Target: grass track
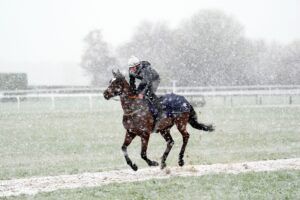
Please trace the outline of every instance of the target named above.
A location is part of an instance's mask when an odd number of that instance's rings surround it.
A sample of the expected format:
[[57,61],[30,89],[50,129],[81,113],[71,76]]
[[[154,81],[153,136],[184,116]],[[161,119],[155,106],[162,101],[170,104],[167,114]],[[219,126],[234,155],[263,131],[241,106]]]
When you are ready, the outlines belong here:
[[[99,111],[73,110],[60,111],[30,110],[22,112],[0,112],[0,154],[1,158],[0,167],[0,179],[7,179],[23,177],[51,175],[104,171],[126,167],[120,148],[124,137],[124,131],[120,121],[122,113],[117,102],[112,101],[103,105]],[[187,147],[185,160],[187,164],[201,164],[224,163],[260,160],[300,157],[300,108],[279,107],[265,108],[206,107],[201,109],[200,120],[206,122],[214,122],[217,128],[216,133],[205,133],[189,128],[191,136]],[[148,152],[149,157],[156,160],[160,158],[165,146],[163,138],[159,135],[153,134],[150,140]],[[177,131],[172,129],[175,144],[166,163],[171,166],[176,166],[181,143],[181,138]],[[145,162],[140,157],[140,141],[137,137],[129,148],[129,154],[139,167],[147,167]]]

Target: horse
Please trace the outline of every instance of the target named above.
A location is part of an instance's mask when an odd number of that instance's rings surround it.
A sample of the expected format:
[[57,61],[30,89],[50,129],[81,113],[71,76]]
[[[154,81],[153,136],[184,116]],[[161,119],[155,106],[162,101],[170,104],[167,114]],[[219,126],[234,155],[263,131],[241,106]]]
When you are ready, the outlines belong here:
[[[139,99],[128,83],[123,74],[122,75],[118,69],[117,73],[113,71],[113,76],[107,89],[103,93],[104,98],[108,100],[113,97],[119,96],[122,108],[124,112],[123,117],[123,125],[126,130],[124,142],[121,148],[127,163],[134,171],[138,171],[138,166],[132,162],[127,152],[127,148],[136,136],[141,137],[141,158],[144,159],[149,166],[159,166],[158,162],[148,159],[147,154],[148,142],[155,125],[155,120],[152,113],[151,114],[147,100]],[[198,122],[196,113],[192,105],[190,105],[186,100],[183,106],[186,108],[184,112],[180,112],[176,114],[163,117],[159,122],[157,132],[161,134],[167,144],[167,146],[161,158],[161,162],[160,166],[163,170],[166,166],[166,160],[171,149],[174,144],[174,141],[170,133],[170,128],[176,125],[183,138],[183,143],[179,155],[179,159],[178,163],[180,167],[184,165],[184,154],[189,138],[189,134],[187,131],[187,126],[188,122],[195,129],[206,131],[214,131],[214,125],[206,125]],[[173,94],[177,98],[181,97],[185,100],[183,96]]]

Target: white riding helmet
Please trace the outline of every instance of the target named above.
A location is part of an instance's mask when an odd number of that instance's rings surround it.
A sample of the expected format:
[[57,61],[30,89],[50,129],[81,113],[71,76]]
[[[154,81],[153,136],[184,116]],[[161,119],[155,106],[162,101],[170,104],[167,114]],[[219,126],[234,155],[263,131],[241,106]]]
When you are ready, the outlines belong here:
[[135,56],[131,56],[128,61],[128,65],[129,67],[133,67],[139,64],[140,64],[140,60],[136,57]]

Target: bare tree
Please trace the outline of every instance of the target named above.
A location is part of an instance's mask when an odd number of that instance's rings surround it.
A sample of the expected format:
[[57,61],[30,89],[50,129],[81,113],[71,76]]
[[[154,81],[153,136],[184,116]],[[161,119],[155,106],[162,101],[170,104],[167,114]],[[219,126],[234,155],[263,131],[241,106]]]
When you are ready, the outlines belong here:
[[125,61],[129,56],[134,55],[143,60],[147,60],[151,63],[153,67],[157,69],[161,75],[162,80],[164,85],[170,81],[170,76],[169,76],[171,65],[171,59],[172,61],[174,51],[173,48],[174,40],[173,42],[172,32],[168,26],[164,23],[153,23],[144,21],[137,27],[136,31],[131,40],[127,43],[119,47],[118,53],[121,58]]
[[178,80],[180,85],[236,85],[247,84],[251,82],[247,72],[250,68],[251,62],[250,52],[253,53],[252,49],[251,42],[245,38],[242,25],[232,17],[224,14],[223,12],[211,10],[202,10],[182,23],[177,28],[173,30],[163,23],[159,23],[155,24],[147,22],[142,23],[137,29],[131,41],[121,47],[119,51],[119,55],[128,57],[132,54],[136,55],[144,59],[148,59],[159,71],[162,75],[162,80],[167,80],[166,83],[172,80]]
[[[118,59],[126,66],[127,60],[132,54],[143,60],[148,60],[160,73],[162,80],[162,85],[169,85],[171,80],[177,80],[180,85],[208,86],[229,85],[277,84],[300,84],[300,42],[296,41],[288,45],[281,45],[275,42],[270,44],[260,40],[253,40],[246,37],[244,33],[244,28],[235,18],[220,11],[212,10],[201,10],[190,18],[179,24],[177,28],[172,29],[165,23],[142,22],[137,28],[131,40],[118,48]],[[102,39],[100,31],[95,30],[88,35],[85,40],[88,46],[82,60],[82,67],[91,75],[93,84],[101,85],[105,79],[105,75],[117,61],[114,57],[110,56],[108,46]]]
[[300,40],[291,43],[285,47],[282,53],[283,57],[281,60],[281,65],[280,72],[278,76],[279,80],[278,81],[282,84],[300,84]]
[[91,84],[95,86],[104,86],[108,80],[108,74],[112,68],[113,66],[117,65],[117,61],[115,57],[111,56],[108,45],[107,43],[103,41],[103,38],[100,30],[93,30],[86,36],[84,40],[87,46],[87,47],[82,57],[81,63],[81,67],[86,71],[87,75],[91,77]]
[[211,10],[201,10],[189,19],[182,23],[176,32],[176,46],[177,56],[175,56],[178,67],[177,72],[180,74],[179,79],[183,84],[204,85],[233,85],[242,84],[247,83],[244,71],[248,65],[248,61],[246,56],[249,48],[249,43],[244,36],[243,26],[231,16],[228,16],[222,12]]

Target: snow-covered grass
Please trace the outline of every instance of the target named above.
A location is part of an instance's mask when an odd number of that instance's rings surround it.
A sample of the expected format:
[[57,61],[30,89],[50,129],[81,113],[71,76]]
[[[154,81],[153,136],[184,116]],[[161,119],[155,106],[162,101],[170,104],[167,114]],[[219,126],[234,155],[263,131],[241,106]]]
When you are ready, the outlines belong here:
[[66,190],[59,190],[48,193],[40,193],[34,196],[28,196],[24,195],[15,197],[8,197],[5,199],[92,199],[298,199],[300,195],[300,171],[295,170],[285,171],[265,172],[251,172],[243,174],[239,174],[235,175],[231,174],[213,174],[196,177],[176,177],[168,179],[160,180],[155,179],[142,182],[122,183],[116,183],[93,188],[86,188]]
[[164,170],[162,170],[158,167],[150,168],[145,168],[138,171],[134,171],[130,169],[116,170],[92,173],[85,173],[70,175],[47,176],[41,177],[33,177],[21,179],[17,179],[0,181],[0,197],[15,196],[24,194],[33,195],[43,192],[52,192],[56,190],[81,188],[90,187],[98,187],[109,184],[116,183],[134,182],[141,181],[145,181],[153,179],[165,179],[179,176],[183,177],[188,176],[202,176],[210,174],[234,174],[254,172],[262,172],[286,170],[300,170],[300,158],[295,158],[293,159],[283,159],[263,161],[257,161],[237,163],[204,165],[190,165],[182,167],[168,167]]
[[[0,166],[0,179],[9,179],[21,177],[66,174],[103,171],[114,169],[119,169],[127,167],[120,149],[124,138],[124,130],[121,123],[122,114],[119,103],[115,101],[100,101],[97,110],[80,109],[80,102],[78,107],[69,105],[69,109],[59,109],[52,111],[47,108],[30,109],[30,104],[26,111],[19,112],[15,111],[9,112],[7,108],[2,108],[0,115],[0,155],[1,159]],[[237,108],[233,107],[205,107],[200,109],[199,120],[206,122],[213,122],[217,128],[214,133],[206,133],[189,128],[191,136],[186,152],[185,160],[187,164],[200,164],[225,163],[245,161],[300,157],[300,139],[299,135],[300,129],[300,107],[276,107],[272,108],[266,107]],[[153,134],[150,139],[148,154],[150,158],[157,160],[161,157],[166,145],[162,137],[157,134]],[[166,163],[171,166],[176,166],[182,139],[179,133],[173,128],[175,144]],[[137,137],[129,148],[129,154],[139,167],[147,167],[146,163],[140,158],[140,141]],[[31,108],[36,108],[32,104]]]

